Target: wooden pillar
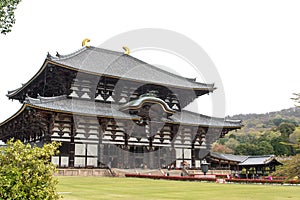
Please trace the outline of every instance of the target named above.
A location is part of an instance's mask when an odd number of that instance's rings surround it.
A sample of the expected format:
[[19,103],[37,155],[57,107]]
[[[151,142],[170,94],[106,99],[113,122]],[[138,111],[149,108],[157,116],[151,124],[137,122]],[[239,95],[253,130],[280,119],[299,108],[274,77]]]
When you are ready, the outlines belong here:
[[102,159],[103,155],[102,157],[103,147],[102,142],[103,132],[101,128],[99,128],[98,142],[98,146],[97,149],[98,147],[97,151],[98,149],[97,156],[97,167],[101,167]]
[[49,143],[51,142],[52,128],[54,125],[54,118],[50,113],[48,116],[48,130],[45,134],[44,137],[43,141],[44,139],[44,143]]
[[191,146],[191,167],[194,168],[195,168],[195,154],[194,141]]
[[87,167],[87,163],[88,149],[88,145],[86,142],[85,147],[85,162],[84,167]]
[[105,162],[103,157],[104,153],[104,144],[102,143],[103,135],[106,129],[108,124],[108,120],[106,119],[100,119],[98,118],[99,128],[98,143],[97,162],[97,167],[102,167],[102,163],[103,165],[104,163]]
[[74,167],[75,157],[75,143],[74,138],[75,134],[74,123],[73,117],[71,115],[71,121],[70,136],[70,149],[69,153],[70,151],[69,156],[69,167],[72,168]]
[[127,133],[124,133],[124,146],[122,154],[123,152],[123,168],[129,168],[129,150],[130,146],[129,148],[128,143],[129,137]]
[[[182,148],[182,164],[184,163],[185,159],[184,150],[186,149]],[[184,166],[180,166],[182,167]]]
[[132,168],[131,163],[132,165],[132,155],[135,153],[131,152],[130,154],[130,147],[128,143],[131,135],[135,126],[135,124],[131,122],[124,122],[125,125],[124,130],[125,130],[124,135],[124,153],[124,164],[123,162],[124,168]]
[[137,153],[137,146],[133,146],[133,153],[131,155],[131,162],[130,162],[132,166],[130,167],[132,168],[136,168],[136,159],[135,161],[136,157],[135,159],[136,156],[135,156]]
[[155,161],[154,156],[154,152],[153,143],[152,145],[153,138],[151,137],[149,137],[149,154],[148,152],[149,158],[149,166],[147,167],[152,168],[154,168],[154,159]]

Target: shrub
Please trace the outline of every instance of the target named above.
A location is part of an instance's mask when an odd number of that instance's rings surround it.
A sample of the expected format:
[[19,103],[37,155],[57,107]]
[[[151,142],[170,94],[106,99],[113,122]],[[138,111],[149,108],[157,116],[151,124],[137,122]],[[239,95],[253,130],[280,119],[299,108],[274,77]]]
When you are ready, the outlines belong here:
[[0,199],[10,199],[19,200],[24,199],[28,200],[35,199],[41,199],[45,200],[60,199],[60,195],[57,194],[56,189],[57,179],[53,178],[53,174],[56,169],[54,165],[50,162],[51,156],[57,153],[58,143],[45,144],[42,148],[37,147],[33,147],[29,144],[24,144],[19,140],[14,142],[11,140],[7,142],[7,147],[0,147]]

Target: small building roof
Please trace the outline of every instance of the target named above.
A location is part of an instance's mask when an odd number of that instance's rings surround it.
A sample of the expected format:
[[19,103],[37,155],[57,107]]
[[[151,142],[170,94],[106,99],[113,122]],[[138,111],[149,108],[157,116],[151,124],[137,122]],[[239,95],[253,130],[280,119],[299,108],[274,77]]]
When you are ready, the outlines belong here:
[[276,162],[280,163],[281,164],[279,161],[277,161],[274,155],[265,155],[261,156],[250,156],[243,162],[238,165],[242,166],[257,165],[263,165],[268,164],[273,161],[276,160]]
[[217,159],[228,161],[232,161],[240,163],[237,165],[242,166],[261,165],[265,165],[271,163],[271,162],[275,162],[280,165],[282,164],[278,161],[276,159],[274,155],[259,155],[257,156],[241,155],[225,154],[213,152],[210,152],[210,156]]

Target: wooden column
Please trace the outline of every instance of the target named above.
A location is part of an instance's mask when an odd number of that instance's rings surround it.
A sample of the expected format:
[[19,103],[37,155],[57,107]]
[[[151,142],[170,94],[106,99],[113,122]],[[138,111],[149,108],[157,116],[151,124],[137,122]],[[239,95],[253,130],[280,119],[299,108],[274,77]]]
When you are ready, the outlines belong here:
[[132,167],[131,164],[131,159],[130,157],[134,153],[131,153],[131,155],[130,156],[130,150],[130,146],[128,144],[129,140],[135,126],[135,124],[131,122],[124,122],[125,124],[124,131],[125,129],[124,136],[124,151],[123,149],[124,153],[123,152],[124,156],[124,168],[128,168]]
[[149,153],[148,151],[149,159],[149,166],[147,167],[151,168],[154,168],[154,159],[155,161],[154,156],[154,150],[152,142],[153,142],[154,136],[153,137],[149,137]]
[[98,143],[97,162],[97,167],[101,167],[103,163],[103,158],[104,144],[103,146],[102,141],[103,135],[107,127],[108,121],[109,120],[103,119],[99,119],[98,117],[99,127]]
[[194,144],[196,143],[193,142],[191,146],[191,167],[194,168],[195,168],[196,164],[195,166],[195,151]]
[[55,123],[54,116],[52,114],[48,114],[48,118],[47,116],[48,120],[47,118],[48,122],[47,121],[48,125],[48,128],[47,126],[48,131],[46,133],[45,131],[44,140],[43,138],[45,144],[46,143],[50,143],[51,141],[52,130],[54,126],[54,121]]
[[129,136],[127,133],[124,133],[124,141],[123,156],[124,156],[123,165],[124,165],[123,168],[128,168],[129,166],[129,148],[128,144]]
[[69,162],[69,167],[72,168],[74,167],[75,157],[75,140],[74,142],[75,133],[74,122],[73,117],[71,117],[71,121],[70,136],[70,147]]
[[97,152],[98,150],[97,155],[97,167],[101,167],[102,156],[101,154],[103,151],[102,139],[103,133],[103,131],[100,126],[99,130],[98,141]]

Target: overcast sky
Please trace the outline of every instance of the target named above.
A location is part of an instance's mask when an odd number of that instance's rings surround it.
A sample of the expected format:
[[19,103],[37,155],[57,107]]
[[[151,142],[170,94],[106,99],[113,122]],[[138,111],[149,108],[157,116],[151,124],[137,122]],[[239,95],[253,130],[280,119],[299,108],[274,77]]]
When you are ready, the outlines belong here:
[[[22,83],[26,83],[38,70],[42,65],[48,51],[55,55],[56,51],[62,54],[68,54],[82,47],[80,42],[85,38],[91,38],[91,45],[96,46],[116,35],[131,30],[143,28],[159,28],[168,29],[183,34],[200,45],[213,61],[221,77],[226,97],[226,114],[230,115],[242,113],[262,113],[279,110],[294,106],[291,93],[300,92],[300,55],[300,1],[278,1],[274,0],[266,1],[259,0],[243,1],[239,0],[233,1],[201,1],[197,0],[193,1],[157,0],[146,1],[134,0],[121,1],[112,0],[108,1],[70,0],[23,0],[19,5],[16,12],[16,23],[11,33],[0,36],[1,71],[0,76],[0,122],[13,115],[22,105],[16,101],[12,102],[6,97],[7,91],[20,87]],[[173,65],[179,65],[180,61],[174,62],[171,56],[164,56],[156,52],[141,53],[141,52],[131,54],[152,64]],[[210,113],[203,109],[204,114]],[[207,99],[202,102],[208,104]]]

